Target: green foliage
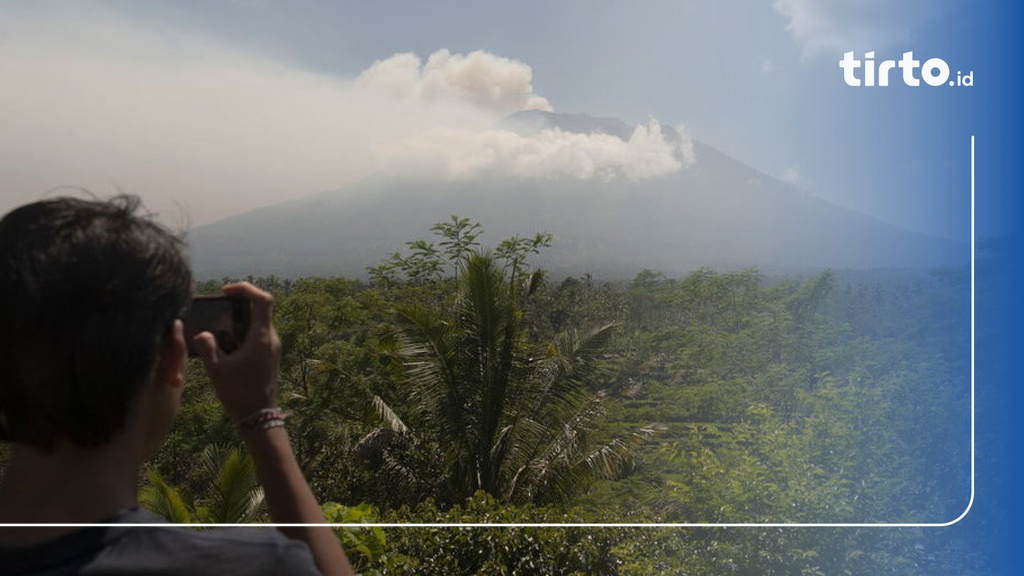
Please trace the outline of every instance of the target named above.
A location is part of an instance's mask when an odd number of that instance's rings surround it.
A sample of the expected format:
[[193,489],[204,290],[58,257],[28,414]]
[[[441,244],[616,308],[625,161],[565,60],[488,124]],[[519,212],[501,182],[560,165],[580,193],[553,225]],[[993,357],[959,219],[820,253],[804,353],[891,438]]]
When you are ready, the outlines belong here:
[[[799,522],[947,521],[964,509],[969,486],[969,296],[966,270],[938,270],[923,274],[825,272],[806,278],[768,277],[754,269],[721,272],[703,268],[676,280],[646,269],[624,283],[599,282],[587,275],[550,283],[527,260],[551,243],[550,234],[509,238],[488,254],[479,248],[480,225],[456,216],[434,227],[435,242],[418,241],[371,272],[372,286],[343,279],[253,279],[277,296],[275,321],[282,336],[282,399],[295,414],[288,428],[304,471],[321,501],[346,503],[325,508],[330,518],[346,523],[373,522]],[[338,532],[363,574],[907,574],[971,574],[979,559],[941,532],[912,530],[571,528],[351,528]],[[165,504],[192,513],[213,477],[190,464],[207,444],[233,441],[234,436],[202,375],[190,365],[190,385],[170,440],[156,460],[151,485]]]
[[[421,574],[426,575],[600,575],[629,574],[620,570],[634,561],[629,550],[619,550],[630,542],[628,530],[614,528],[569,527],[496,527],[450,528],[444,527],[388,528],[388,549],[378,563],[368,566],[364,574],[373,575]],[[457,524],[462,523],[576,523],[596,521],[596,517],[577,511],[564,511],[552,506],[516,506],[502,503],[483,492],[479,492],[459,505],[442,511],[430,500],[412,509],[401,509],[387,513],[382,520],[391,523]]]
[[[384,558],[387,545],[387,539],[383,529],[377,526],[363,527],[352,527],[347,526],[334,529],[337,534],[351,561],[357,569],[380,562]],[[336,503],[328,502],[322,505],[322,511],[327,522],[334,524],[371,524],[378,521],[377,514],[369,504],[363,504],[356,506],[346,506]]]
[[873,574],[899,576],[976,575],[974,554],[935,532],[821,528],[773,528],[753,529],[630,527],[615,524],[648,524],[658,519],[643,511],[622,514],[554,506],[516,505],[503,503],[481,491],[458,505],[442,510],[431,500],[378,515],[364,506],[355,511],[330,503],[324,509],[341,511],[331,518],[352,523],[378,521],[403,527],[343,527],[337,532],[361,574],[369,576],[417,575],[472,576],[510,575],[597,576],[700,575],[788,576],[794,574]]
[[443,501],[458,501],[481,489],[506,501],[525,502],[549,499],[563,500],[595,478],[612,478],[619,473],[643,441],[655,431],[647,427],[599,446],[587,435],[603,415],[604,395],[588,391],[587,382],[594,369],[596,356],[609,341],[611,326],[602,326],[588,333],[569,332],[542,348],[527,343],[522,332],[521,298],[530,295],[516,292],[517,278],[496,267],[490,255],[478,253],[467,258],[458,296],[452,312],[421,306],[398,307],[408,340],[403,350],[407,371],[409,421],[414,433],[440,449],[445,469],[439,495]]
[[193,523],[193,518],[192,506],[187,503],[177,488],[166,483],[155,468],[150,470],[147,476],[148,484],[139,492],[139,502],[142,507],[174,523]]
[[199,502],[196,515],[199,522],[224,523],[251,523],[264,516],[263,505],[263,491],[259,484],[256,476],[255,465],[251,457],[237,448],[225,448],[210,446],[200,455],[199,464],[206,476],[213,479],[208,492]]
[[[925,339],[896,341],[867,339],[827,314],[835,277],[830,271],[804,281],[788,279],[770,284],[754,271],[720,273],[702,269],[675,283],[642,274],[630,289],[658,314],[645,314],[638,323],[625,323],[638,358],[632,378],[643,383],[640,392],[625,402],[620,419],[650,418],[672,423],[657,451],[646,460],[670,489],[657,494],[642,487],[618,496],[653,507],[670,518],[690,522],[795,522],[946,521],[960,512],[968,492],[966,402],[958,402],[969,380],[956,378],[930,345],[946,328]],[[956,292],[949,291],[945,301],[950,304]]]
[[552,235],[548,233],[536,233],[533,238],[523,238],[514,236],[499,243],[494,253],[495,257],[505,262],[510,277],[514,285],[519,279],[519,274],[524,268],[529,254],[539,254],[540,250],[550,246],[552,239]]
[[139,501],[142,506],[172,522],[183,523],[250,523],[262,520],[266,516],[263,507],[263,492],[257,481],[254,464],[250,456],[237,448],[220,447],[211,445],[202,452],[195,463],[205,489],[195,493],[181,490],[166,481],[154,467],[150,469],[147,476],[149,483],[140,490]]
[[392,290],[404,284],[421,287],[427,284],[435,284],[443,278],[446,272],[453,270],[456,275],[460,274],[465,260],[471,252],[479,244],[476,240],[482,232],[480,224],[452,214],[449,221],[436,224],[430,230],[442,238],[438,245],[421,239],[405,243],[408,251],[404,255],[398,252],[393,253],[385,262],[367,269],[373,283],[387,290]]
[[445,238],[440,243],[449,262],[453,263],[455,267],[455,274],[459,275],[462,269],[462,265],[479,243],[475,241],[482,232],[482,228],[479,223],[472,222],[467,218],[461,218],[453,214],[449,221],[434,225],[430,230]]

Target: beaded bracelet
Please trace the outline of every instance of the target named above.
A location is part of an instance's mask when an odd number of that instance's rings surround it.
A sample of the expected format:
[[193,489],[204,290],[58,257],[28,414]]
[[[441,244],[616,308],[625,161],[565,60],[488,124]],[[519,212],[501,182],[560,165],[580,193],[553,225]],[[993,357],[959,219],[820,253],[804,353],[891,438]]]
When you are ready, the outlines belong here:
[[263,431],[278,427],[283,427],[285,424],[285,419],[291,415],[291,413],[280,408],[265,408],[250,415],[238,421],[235,425],[240,434],[257,431]]

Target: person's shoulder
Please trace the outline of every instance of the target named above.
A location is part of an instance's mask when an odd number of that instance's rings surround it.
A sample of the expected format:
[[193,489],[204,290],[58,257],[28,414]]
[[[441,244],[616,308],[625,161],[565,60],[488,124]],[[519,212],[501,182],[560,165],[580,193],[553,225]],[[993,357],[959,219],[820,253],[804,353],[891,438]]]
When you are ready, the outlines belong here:
[[53,539],[21,548],[0,548],[0,574],[83,575],[129,574],[221,576],[225,574],[277,574],[310,575],[318,574],[309,549],[303,542],[288,539],[276,529],[251,527],[193,530],[166,523],[162,518],[138,509],[130,509],[107,519],[101,525],[82,528]]
[[101,572],[215,575],[232,574],[318,574],[310,552],[305,543],[289,539],[276,529],[268,527],[240,527],[194,530],[167,524],[155,524],[161,520],[145,512],[137,511],[118,518],[118,526],[111,531],[106,549],[96,559],[96,566]]

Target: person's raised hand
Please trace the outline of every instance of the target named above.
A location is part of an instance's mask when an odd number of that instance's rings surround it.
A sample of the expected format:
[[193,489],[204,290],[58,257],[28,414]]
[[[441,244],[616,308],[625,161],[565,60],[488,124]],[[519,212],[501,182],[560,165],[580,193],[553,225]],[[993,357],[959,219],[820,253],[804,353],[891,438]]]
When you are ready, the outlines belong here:
[[273,296],[247,282],[224,285],[223,291],[226,295],[243,297],[251,301],[251,320],[249,330],[242,344],[229,354],[218,349],[215,338],[210,332],[201,332],[194,337],[195,348],[213,382],[216,394],[232,421],[237,423],[260,410],[277,407],[278,374],[280,357],[280,341],[272,323]]

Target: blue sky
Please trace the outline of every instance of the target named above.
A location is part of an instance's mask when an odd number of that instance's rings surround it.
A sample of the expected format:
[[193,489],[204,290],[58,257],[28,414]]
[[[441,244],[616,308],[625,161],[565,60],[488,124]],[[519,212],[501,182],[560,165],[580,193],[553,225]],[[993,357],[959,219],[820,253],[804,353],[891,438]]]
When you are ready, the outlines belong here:
[[[981,68],[974,49],[994,15],[974,3],[945,1],[821,0],[591,2],[355,2],[246,0],[126,2],[11,2],[0,4],[0,70],[11,89],[0,94],[0,178],[7,193],[0,201],[1,212],[61,185],[80,185],[104,193],[118,187],[141,194],[159,212],[184,211],[196,225],[259,206],[336,187],[397,161],[394,150],[424,147],[422,134],[481,129],[519,104],[543,102],[551,109],[684,127],[689,135],[812,194],[913,230],[960,239],[968,238],[969,137],[976,117],[975,88],[918,87],[850,88],[837,65],[844,51],[876,51],[879,62],[912,50],[917,58],[941,57],[954,71]],[[482,84],[469,86],[464,65],[459,82],[425,99],[427,58],[444,49],[452,66],[476,51],[484,51]],[[469,90],[487,91],[487,82],[503,83],[512,100],[465,106]],[[406,90],[395,81],[415,82],[419,101],[402,100],[392,111],[382,89]],[[390,63],[388,81],[366,88],[365,73],[380,62]],[[393,56],[408,53],[416,55],[420,69],[396,66]],[[463,137],[447,157],[473,145]],[[976,83],[987,81],[978,69]]]

